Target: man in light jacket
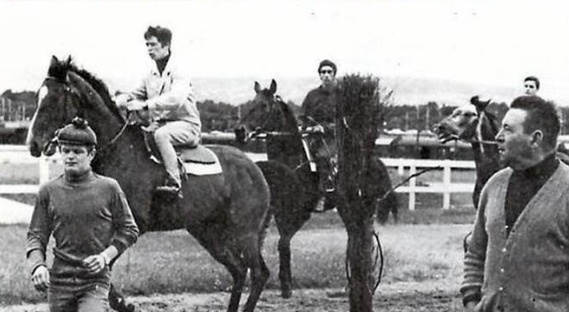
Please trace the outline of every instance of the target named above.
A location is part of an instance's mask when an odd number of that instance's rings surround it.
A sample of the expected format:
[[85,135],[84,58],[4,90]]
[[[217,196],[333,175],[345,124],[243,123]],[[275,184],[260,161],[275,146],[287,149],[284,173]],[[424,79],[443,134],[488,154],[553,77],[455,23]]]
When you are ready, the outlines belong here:
[[161,155],[167,173],[167,177],[164,185],[157,188],[158,191],[177,193],[181,190],[181,179],[174,145],[183,145],[194,146],[198,144],[201,136],[201,123],[190,81],[184,70],[178,65],[170,50],[172,34],[170,29],[158,26],[148,28],[144,35],[149,56],[155,62],[155,66],[145,78],[137,89],[129,93],[118,96],[115,100],[118,105],[124,107],[130,111],[144,111],[148,113],[154,138]]

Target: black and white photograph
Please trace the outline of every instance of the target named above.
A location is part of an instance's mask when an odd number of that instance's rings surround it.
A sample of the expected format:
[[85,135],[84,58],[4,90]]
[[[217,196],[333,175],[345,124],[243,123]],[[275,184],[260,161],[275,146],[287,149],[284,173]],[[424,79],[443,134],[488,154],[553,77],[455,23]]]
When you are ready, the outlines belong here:
[[0,214],[0,312],[126,312],[189,311],[456,312],[569,312],[569,62],[569,46],[561,36],[569,27],[569,12],[561,1],[357,0],[80,0],[0,0]]

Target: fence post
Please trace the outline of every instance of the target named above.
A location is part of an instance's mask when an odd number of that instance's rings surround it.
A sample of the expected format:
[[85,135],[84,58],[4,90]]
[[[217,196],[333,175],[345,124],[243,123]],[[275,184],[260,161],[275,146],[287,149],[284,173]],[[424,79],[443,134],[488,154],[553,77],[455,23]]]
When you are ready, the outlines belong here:
[[398,170],[397,171],[399,176],[403,176],[404,174],[404,162],[400,157],[400,161],[397,167],[398,167]]
[[[414,177],[409,180],[409,210],[414,212],[415,208],[415,198],[416,192],[415,194],[416,188],[416,178]],[[415,161],[411,160],[410,163],[410,170],[409,175],[411,176],[415,174],[416,174],[416,165]]]
[[49,181],[49,164],[51,160],[47,157],[41,157],[39,160],[39,179],[40,185],[48,181]]
[[451,184],[451,165],[449,160],[444,160],[443,163],[443,185],[444,189],[443,196],[443,209],[446,210],[450,209],[450,200],[451,192],[450,194]]

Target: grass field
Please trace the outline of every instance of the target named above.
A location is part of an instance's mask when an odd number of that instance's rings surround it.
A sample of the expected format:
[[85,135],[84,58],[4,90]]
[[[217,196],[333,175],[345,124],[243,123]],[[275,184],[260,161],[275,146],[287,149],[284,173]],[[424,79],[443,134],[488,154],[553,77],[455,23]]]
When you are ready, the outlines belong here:
[[[470,194],[456,194],[451,197],[452,210],[442,210],[442,194],[417,194],[416,211],[407,211],[407,195],[399,194],[400,205],[399,224],[394,224],[392,220],[388,225],[378,228],[384,249],[385,263],[383,285],[397,285],[414,282],[423,285],[444,285],[448,288],[458,287],[462,268],[462,256],[461,241],[474,217]],[[183,230],[163,233],[149,233],[140,238],[139,242],[118,260],[114,274],[114,279],[127,295],[140,295],[193,292],[210,293],[227,290],[230,286],[230,276],[223,267],[213,260],[197,242]],[[333,288],[343,288],[346,283],[344,264],[346,237],[342,222],[334,211],[315,215],[292,240],[294,287],[298,289]],[[34,291],[30,283],[25,261],[25,235],[27,229],[25,225],[0,225],[0,276],[0,307],[11,304],[45,302],[45,294]],[[39,181],[37,166],[29,165],[1,164],[0,169],[0,184],[35,184]],[[277,245],[278,236],[273,226],[269,231],[263,253],[272,274],[266,289],[278,289],[277,277],[278,263]],[[473,182],[473,171],[458,171],[453,171],[452,182]],[[441,172],[429,172],[419,178],[419,183],[442,182]],[[29,204],[34,204],[35,194],[2,195]],[[400,178],[394,168],[391,172],[394,185]],[[52,171],[52,176],[59,175],[61,167]]]
[[[128,295],[147,295],[157,293],[214,292],[227,290],[230,286],[230,277],[224,268],[212,259],[185,230],[161,233],[149,233],[142,236],[137,244],[120,258],[115,268],[114,280]],[[462,269],[461,239],[469,229],[469,225],[450,225],[432,224],[428,225],[389,225],[378,228],[385,255],[385,269],[382,283],[387,284],[402,282],[441,282],[448,285],[458,285]],[[341,221],[335,212],[316,215],[292,241],[294,288],[343,288],[346,283],[344,264],[346,237]],[[0,264],[0,305],[45,301],[45,296],[32,289],[24,260],[26,227],[22,225],[0,226],[0,236],[4,238],[0,243]],[[278,288],[277,272],[278,258],[276,245],[278,237],[273,227],[270,231],[265,244],[264,255],[272,274],[267,286],[268,290]]]

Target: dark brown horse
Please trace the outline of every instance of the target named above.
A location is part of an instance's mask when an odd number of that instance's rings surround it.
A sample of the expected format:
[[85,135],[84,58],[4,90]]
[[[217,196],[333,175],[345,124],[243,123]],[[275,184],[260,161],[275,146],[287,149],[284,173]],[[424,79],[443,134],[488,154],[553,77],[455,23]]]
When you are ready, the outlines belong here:
[[[318,189],[318,175],[311,171],[309,161],[302,140],[302,134],[299,130],[297,121],[290,107],[276,95],[277,85],[273,79],[269,89],[262,89],[257,81],[254,88],[256,95],[252,102],[249,110],[244,113],[239,126],[235,131],[237,140],[244,143],[252,133],[265,135],[267,155],[269,162],[263,163],[258,163],[262,169],[271,190],[272,206],[275,212],[275,220],[280,236],[278,246],[280,262],[280,269],[279,274],[282,296],[286,298],[292,295],[292,277],[290,261],[291,257],[290,242],[292,238],[297,232],[309,219],[321,195]],[[373,185],[378,190],[378,194],[383,195],[391,189],[391,182],[386,167],[377,159],[373,164]],[[395,193],[391,192],[378,206],[378,219],[382,222],[387,221],[390,211],[396,216],[398,203]],[[328,207],[334,207],[336,200],[336,193],[328,193],[326,201]]]
[[[219,174],[196,176],[189,174],[183,184],[183,199],[156,198],[153,191],[163,180],[164,168],[152,161],[145,145],[143,131],[137,126],[129,126],[111,99],[106,85],[88,72],[78,68],[68,61],[59,61],[54,57],[49,68],[47,77],[40,88],[38,106],[30,127],[27,142],[32,155],[38,157],[43,152],[54,153],[45,148],[52,139],[56,130],[77,116],[85,118],[97,134],[99,141],[98,152],[92,164],[95,172],[115,178],[123,188],[141,232],[171,230],[184,228],[197,239],[214,258],[226,267],[234,280],[228,310],[237,312],[248,270],[251,270],[251,291],[243,311],[253,311],[268,278],[269,272],[261,254],[262,241],[267,224],[270,197],[268,186],[260,169],[243,153],[235,148],[227,146],[208,146],[218,157],[223,172]],[[125,308],[121,305],[114,308]]]

